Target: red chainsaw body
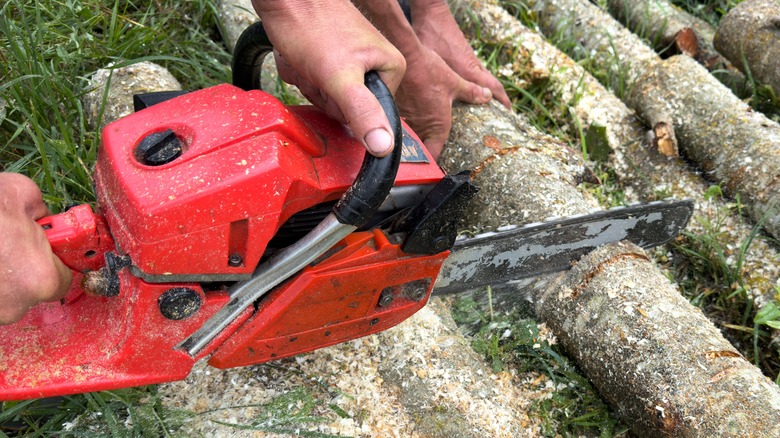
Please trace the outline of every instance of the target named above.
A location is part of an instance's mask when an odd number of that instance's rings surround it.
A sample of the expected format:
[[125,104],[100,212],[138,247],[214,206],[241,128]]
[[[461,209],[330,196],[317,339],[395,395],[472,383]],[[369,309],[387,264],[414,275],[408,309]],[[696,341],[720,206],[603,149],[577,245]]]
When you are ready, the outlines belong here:
[[[339,198],[355,179],[365,151],[360,143],[342,126],[311,106],[287,107],[261,90],[245,91],[229,85],[220,85],[157,104],[108,125],[104,130],[95,175],[97,213],[86,204],[40,221],[56,253],[76,274],[68,296],[60,302],[40,304],[17,323],[0,329],[0,400],[34,398],[171,381],[185,378],[196,361],[211,354],[210,364],[223,368],[261,363],[378,332],[399,323],[425,305],[447,251],[433,255],[409,255],[379,229],[356,232],[244,312],[195,358],[175,347],[230,299],[223,284],[252,274],[279,229],[296,213]],[[435,185],[444,175],[410,129],[405,126],[406,155],[415,159],[401,163],[395,187]],[[150,166],[138,161],[134,151],[146,136],[171,129],[183,148],[180,156],[166,164]],[[115,297],[86,294],[85,273],[106,267],[106,253],[129,258],[131,265],[118,271],[119,292]],[[182,290],[197,303],[196,310],[188,309],[182,317],[164,312],[164,301]]]

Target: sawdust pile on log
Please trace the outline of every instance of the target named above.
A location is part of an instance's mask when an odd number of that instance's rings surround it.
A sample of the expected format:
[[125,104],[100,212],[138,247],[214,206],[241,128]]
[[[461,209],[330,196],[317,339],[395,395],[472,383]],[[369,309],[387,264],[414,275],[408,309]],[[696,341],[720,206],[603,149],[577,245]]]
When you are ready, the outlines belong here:
[[[617,255],[619,271],[610,270],[598,253],[575,266],[575,271],[547,289],[532,290],[538,319],[549,327],[557,338],[568,337],[565,349],[578,363],[600,393],[610,395],[609,400],[624,420],[642,434],[659,435],[670,432],[680,435],[716,436],[733,430],[754,431],[757,424],[769,436],[780,431],[780,389],[748,361],[741,357],[704,316],[681,296],[659,269],[641,251],[632,248]],[[559,144],[533,132],[521,118],[507,113],[497,105],[476,107],[457,106],[449,147],[442,154],[440,161],[449,172],[464,167],[481,168],[474,181],[482,187],[477,196],[486,207],[493,201],[501,204],[502,220],[513,223],[543,220],[552,205],[562,214],[585,213],[593,203],[572,186],[579,171],[572,172],[571,160],[558,156]],[[495,208],[480,208],[468,216],[467,225],[480,229],[483,223],[495,223]],[[526,159],[531,153],[543,158],[536,160]],[[721,413],[719,402],[729,409]],[[512,123],[517,125],[517,132],[511,132]],[[701,368],[692,374],[691,366]],[[524,159],[511,160],[513,154]]]
[[[701,235],[712,233],[712,224],[718,223],[717,233],[729,263],[735,264],[742,244],[751,237],[753,225],[749,223],[737,212],[732,210],[726,200],[718,197],[704,197],[710,184],[682,159],[670,159],[654,150],[643,141],[647,128],[634,112],[579,65],[535,32],[527,28],[495,2],[480,0],[450,0],[450,4],[463,30],[473,38],[479,29],[481,41],[496,47],[503,47],[515,56],[506,67],[512,70],[510,76],[529,81],[545,80],[554,100],[565,104],[553,106],[550,110],[563,109],[553,115],[559,120],[569,124],[571,133],[580,128],[587,132],[592,126],[605,128],[604,138],[613,152],[609,158],[629,201],[651,201],[669,197],[695,200],[695,211],[687,229],[691,233]],[[780,282],[780,253],[765,237],[757,236],[744,256],[742,275],[749,294],[759,308],[774,300],[774,286]]]
[[[496,374],[489,370],[457,330],[446,306],[435,298],[422,310],[400,325],[381,333],[269,364],[228,370],[218,370],[199,364],[185,381],[161,385],[158,392],[166,406],[200,413],[185,424],[185,432],[198,436],[254,436],[253,432],[240,430],[221,423],[253,425],[259,429],[273,425],[284,413],[271,416],[263,406],[286,394],[304,393],[310,396],[317,407],[308,415],[324,417],[327,422],[309,428],[310,432],[342,434],[359,437],[421,437],[454,436],[467,438],[536,436],[540,426],[526,414],[530,401],[546,394],[521,383],[533,381],[533,376],[518,377],[507,372]],[[331,406],[335,406],[347,416],[336,415]]]
[[739,197],[754,221],[763,223],[765,229],[775,237],[780,235],[780,125],[753,111],[698,64],[686,56],[678,55],[662,61],[645,45],[610,16],[591,3],[574,0],[529,0],[529,5],[539,12],[541,31],[547,35],[563,34],[582,45],[569,54],[578,59],[589,53],[595,69],[614,71],[616,59],[626,64],[626,76],[631,86],[625,100],[651,127],[663,121],[673,128],[682,154],[697,164],[705,173],[705,177],[724,186],[726,193],[733,198]]
[[756,81],[771,86],[776,95],[780,95],[780,1],[774,0],[746,0],[732,9],[721,20],[714,38],[715,47],[736,66],[745,72],[749,71]]
[[609,12],[635,33],[650,42],[657,51],[665,55],[682,54],[692,57],[700,63],[725,85],[732,89],[736,95],[743,96],[747,93],[745,76],[717,51],[713,45],[715,28],[708,23],[684,11],[666,0],[608,0]]

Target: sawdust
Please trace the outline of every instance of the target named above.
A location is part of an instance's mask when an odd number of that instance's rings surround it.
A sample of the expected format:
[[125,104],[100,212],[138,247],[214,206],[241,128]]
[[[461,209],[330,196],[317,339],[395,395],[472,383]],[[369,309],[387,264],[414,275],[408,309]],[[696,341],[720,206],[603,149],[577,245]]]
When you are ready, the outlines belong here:
[[[498,374],[491,372],[447,319],[448,309],[440,303],[433,303],[400,325],[385,332],[292,358],[263,365],[227,370],[216,370],[200,362],[186,380],[159,386],[159,393],[165,405],[200,413],[185,423],[183,432],[192,436],[258,436],[258,431],[241,430],[218,422],[262,426],[265,419],[263,407],[283,395],[302,390],[318,401],[313,414],[324,418],[322,423],[307,426],[309,431],[363,437],[406,437],[431,436],[431,430],[444,425],[435,422],[435,418],[460,419],[466,436],[534,436],[540,426],[526,414],[530,401],[541,396],[535,388],[547,377],[535,376],[517,376],[506,372]],[[414,385],[426,387],[426,391],[406,397]]]

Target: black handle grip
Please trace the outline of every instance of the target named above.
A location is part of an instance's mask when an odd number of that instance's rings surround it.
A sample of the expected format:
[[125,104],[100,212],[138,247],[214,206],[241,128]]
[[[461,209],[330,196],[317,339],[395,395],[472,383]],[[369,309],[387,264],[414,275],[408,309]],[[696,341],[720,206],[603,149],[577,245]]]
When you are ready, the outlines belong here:
[[240,36],[233,51],[232,66],[231,64],[233,85],[247,91],[255,89],[261,89],[261,85],[260,78],[262,70],[262,64],[264,59],[267,54],[273,51],[273,47],[261,22],[257,21],[245,29]]
[[334,212],[339,222],[359,227],[363,225],[373,216],[388,194],[394,183],[401,158],[402,146],[402,130],[400,116],[391,93],[387,87],[376,72],[372,71],[365,74],[365,84],[376,97],[383,109],[390,123],[394,139],[394,148],[390,154],[381,158],[372,155],[366,152],[361,168],[353,184],[334,207]]
[[[365,84],[378,100],[390,123],[394,139],[394,150],[388,155],[381,158],[366,153],[357,177],[351,186],[334,207],[333,212],[340,223],[360,227],[370,220],[384,200],[393,186],[401,158],[402,146],[402,128],[399,113],[395,104],[392,94],[376,72],[372,71],[365,74]],[[244,31],[237,42],[233,55],[232,66],[233,84],[245,90],[260,89],[260,78],[263,59],[273,48],[261,22],[255,22]]]

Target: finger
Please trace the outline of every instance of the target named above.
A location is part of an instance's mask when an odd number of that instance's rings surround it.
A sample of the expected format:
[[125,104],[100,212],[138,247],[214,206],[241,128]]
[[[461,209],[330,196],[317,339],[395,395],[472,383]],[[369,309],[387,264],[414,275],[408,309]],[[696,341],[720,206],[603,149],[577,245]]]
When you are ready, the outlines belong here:
[[15,173],[0,173],[0,189],[8,196],[15,196],[15,202],[23,209],[27,216],[34,220],[39,219],[49,214],[49,210],[43,201],[42,193],[36,184],[30,179],[23,175]]
[[371,154],[380,157],[388,155],[393,148],[394,140],[389,121],[377,99],[370,90],[366,88],[361,77],[359,82],[344,84],[338,84],[334,93],[330,95],[331,99],[343,114],[345,122],[357,139],[359,139]]
[[452,118],[444,118],[438,123],[434,123],[426,130],[422,133],[421,137],[424,144],[434,158],[437,159],[441,153],[449,136],[452,124]]
[[442,135],[434,135],[423,140],[424,144],[435,160],[437,160],[443,149],[446,142],[447,137]]
[[[63,297],[68,292],[72,279],[72,272],[53,252],[43,230],[39,228],[34,231],[34,248],[27,254],[27,258],[30,262],[26,269],[34,281],[21,283],[23,290],[27,290],[28,297],[37,301],[55,301]],[[33,223],[34,228],[38,225]]]
[[494,99],[498,100],[504,107],[511,110],[512,108],[511,102],[509,97],[501,82],[494,78],[493,77],[494,84],[490,86],[491,91]]
[[72,280],[72,272],[57,256],[52,253],[52,261],[54,268],[56,271],[57,284],[49,297],[44,297],[43,301],[56,301],[64,297],[69,291]]
[[488,88],[461,78],[455,93],[455,99],[466,103],[475,104],[484,104],[490,102],[493,96],[492,91]]
[[[491,97],[497,100],[508,109],[511,109],[511,102],[501,82],[481,64],[476,64],[471,68],[469,68],[463,78],[476,84],[480,84],[489,89],[492,95]],[[483,104],[487,102],[479,102]]]

